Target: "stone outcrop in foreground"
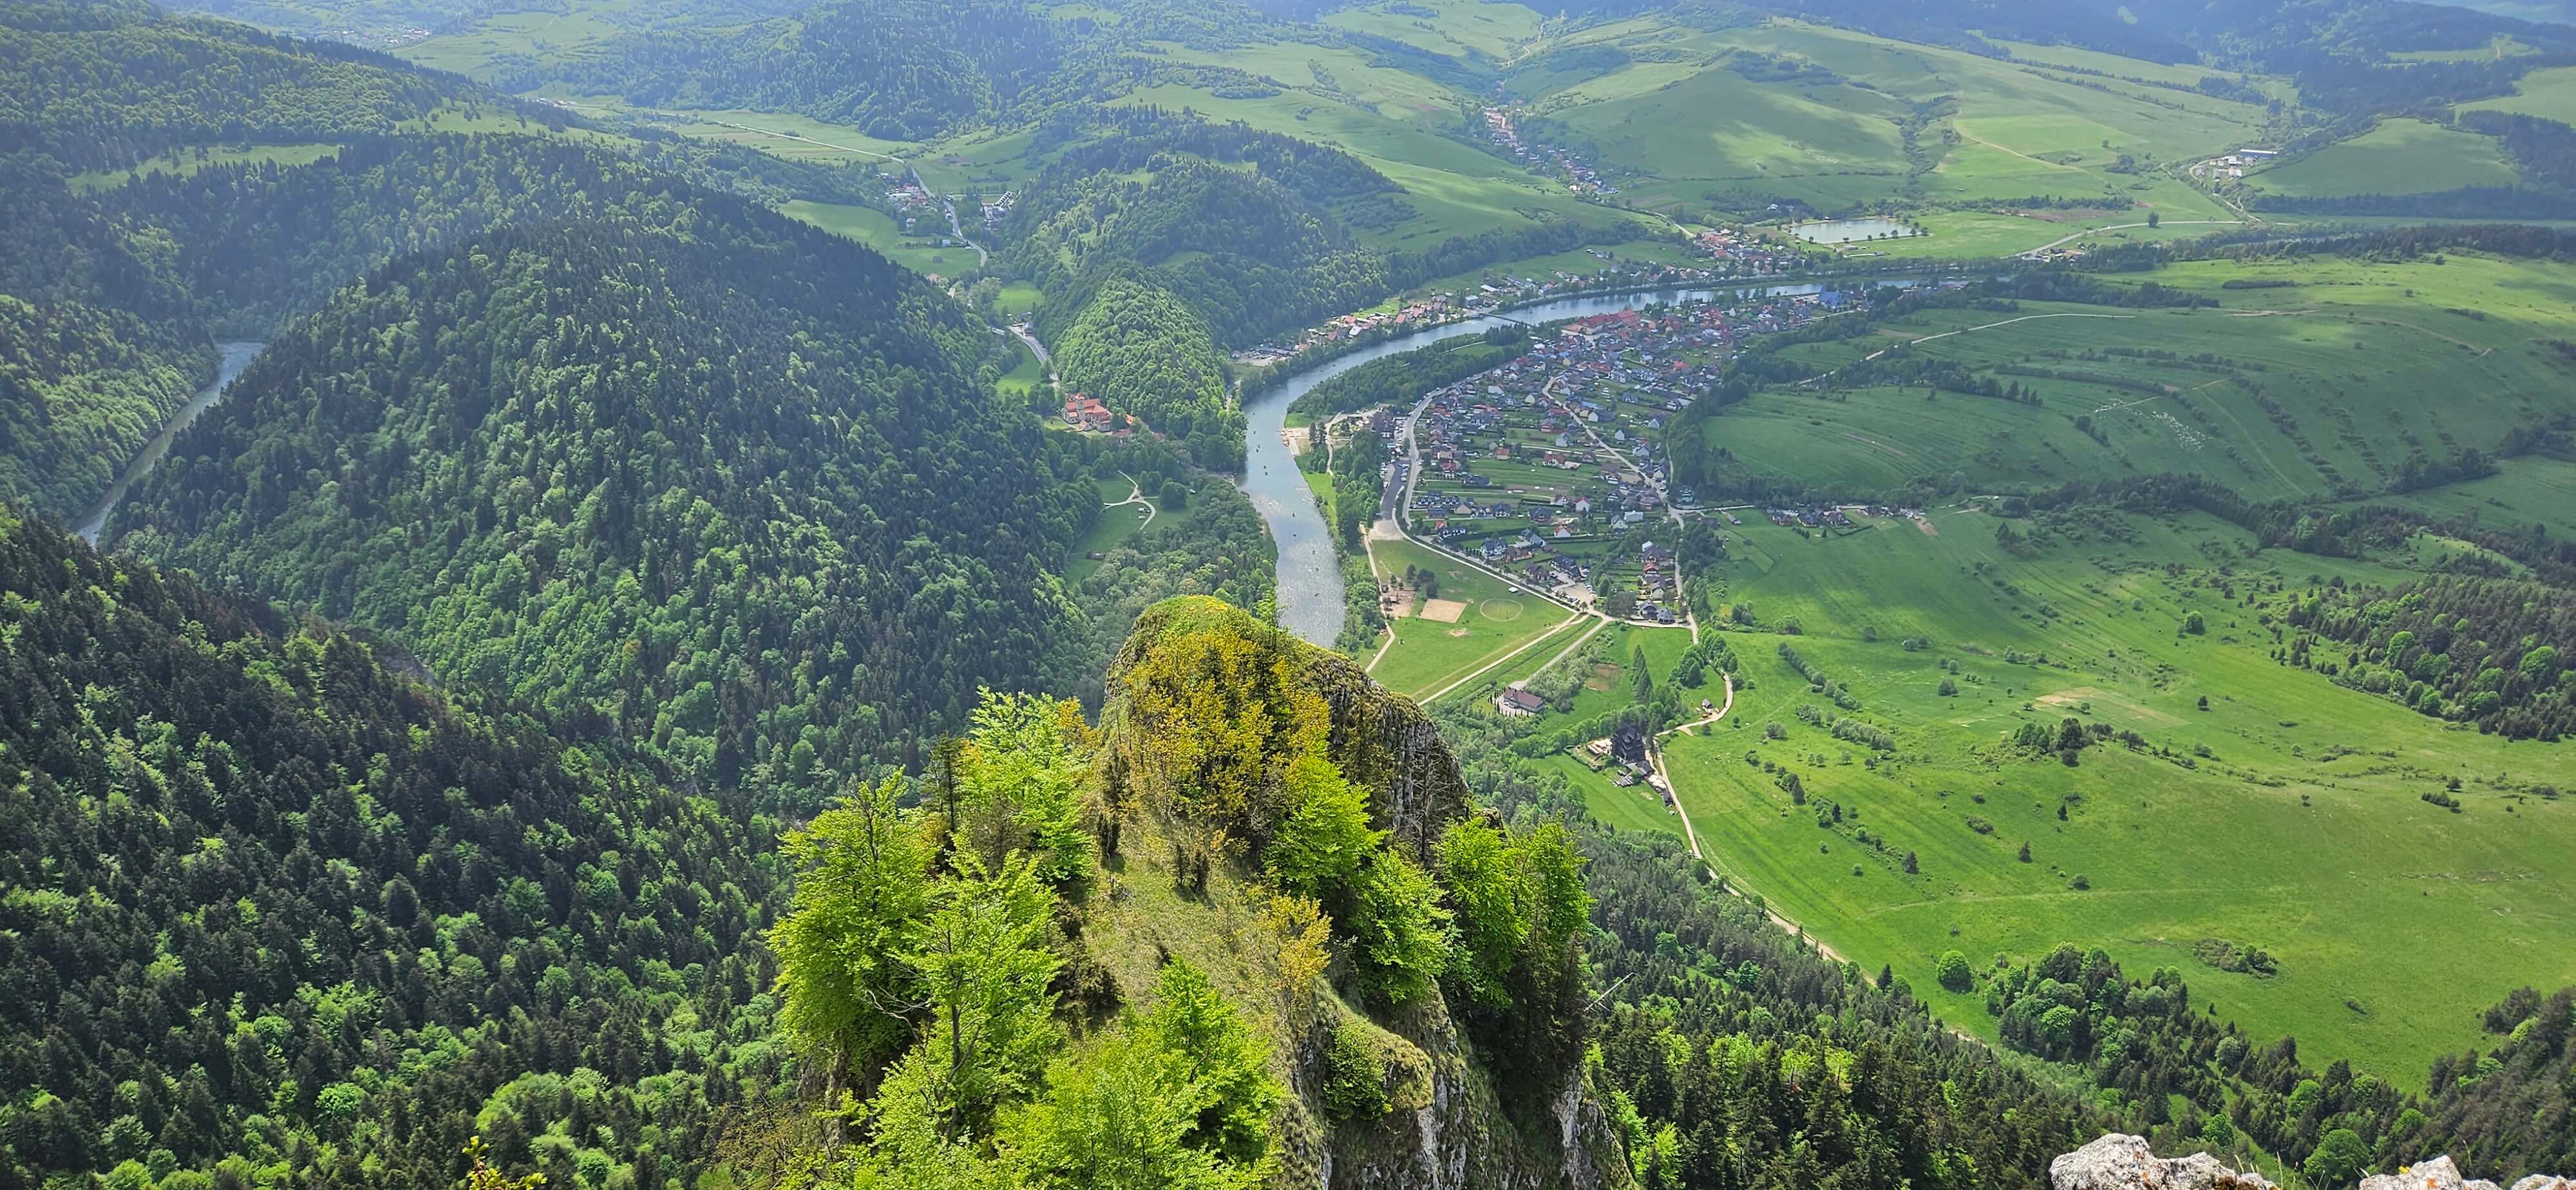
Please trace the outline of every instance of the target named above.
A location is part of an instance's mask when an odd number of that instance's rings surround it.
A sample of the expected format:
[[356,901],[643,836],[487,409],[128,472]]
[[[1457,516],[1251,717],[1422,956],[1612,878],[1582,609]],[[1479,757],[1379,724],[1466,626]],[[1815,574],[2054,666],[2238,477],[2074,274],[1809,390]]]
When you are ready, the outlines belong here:
[[2059,1156],[2050,1164],[2052,1190],[2276,1190],[2274,1184],[2256,1174],[2236,1172],[2205,1152],[2171,1160],[2154,1157],[2144,1137],[2109,1133],[2075,1151]]
[[[2205,1152],[2175,1159],[2154,1158],[2144,1137],[2109,1133],[2075,1151],[2057,1157],[2049,1168],[2053,1190],[2277,1190],[2274,1184],[2256,1174],[2233,1171]],[[2494,1181],[2464,1178],[2447,1154],[2393,1173],[2363,1177],[2356,1190],[2508,1190]],[[2547,1175],[2529,1175],[2513,1183],[2510,1190],[2576,1190],[2576,1179]]]
[[[2359,1190],[2506,1190],[2497,1183],[2483,1179],[2464,1179],[2449,1156],[2444,1155],[2427,1162],[2408,1167],[2395,1174],[2366,1176],[2360,1183]],[[2576,1190],[2576,1182],[2563,1177],[2534,1174],[2516,1181],[2510,1190]]]

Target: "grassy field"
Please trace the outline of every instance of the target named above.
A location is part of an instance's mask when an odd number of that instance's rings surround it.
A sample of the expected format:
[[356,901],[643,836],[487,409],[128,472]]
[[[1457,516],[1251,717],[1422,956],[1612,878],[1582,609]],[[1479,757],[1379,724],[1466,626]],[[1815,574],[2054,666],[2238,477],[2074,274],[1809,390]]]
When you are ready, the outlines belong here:
[[[2113,172],[2124,155],[2136,167],[2190,160],[2253,139],[2264,117],[2260,108],[2203,95],[2061,72],[1775,18],[1759,26],[1708,32],[1642,18],[1588,27],[1547,42],[1547,48],[1614,49],[1634,59],[1598,76],[1555,69],[1566,58],[1537,54],[1510,82],[1537,110],[1592,137],[1628,194],[1649,206],[1678,207],[1699,202],[1711,190],[1796,198],[1826,211],[1868,199],[1908,196],[1908,178],[1919,175],[1919,195],[1934,201],[1978,203],[2045,194],[2123,193],[2154,182],[2149,172]],[[1915,140],[1929,171],[1907,156],[1899,125],[1913,104],[1955,96],[1955,114],[1927,125]],[[2053,48],[2032,51],[2049,61],[2153,78],[2159,66]],[[1732,54],[1756,54],[1816,67],[1791,81],[1756,81],[1730,64]],[[2176,193],[2166,214],[2220,210],[2206,200]]]
[[[2024,960],[2062,941],[2102,946],[2131,968],[2183,967],[2198,995],[2263,1039],[2284,1033],[2398,1083],[2419,1086],[2431,1055],[2474,1040],[2477,1010],[2515,985],[2556,986],[2576,978],[2576,882],[2558,859],[2576,848],[2576,804],[2529,797],[2525,783],[2572,767],[2565,745],[2511,744],[2466,732],[2270,661],[2258,609],[2317,575],[2386,580],[2383,568],[2253,549],[2237,529],[2197,516],[2125,525],[2132,540],[2066,540],[2035,559],[2005,553],[1982,513],[1936,512],[1937,536],[1909,530],[1812,541],[1762,523],[1734,532],[1727,590],[1765,625],[1796,617],[1802,637],[1738,634],[1734,646],[1753,682],[1725,727],[1669,742],[1667,764],[1717,866],[1864,966],[1890,963],[1950,1021],[1992,1033],[1980,1001],[1938,991],[1930,964],[1945,949]],[[1863,718],[1893,733],[1898,749],[1883,761],[1798,719],[1797,707],[1823,701],[1775,655],[1780,640],[1860,696]],[[2011,754],[1998,740],[2019,724],[2069,716],[2139,733],[2148,750],[2095,746],[2076,768]],[[2197,965],[2189,948],[2206,937],[2256,944],[2281,958],[2281,975],[2263,980]],[[1841,803],[1850,820],[1827,830],[1745,758],[1748,751],[1799,772],[1810,800]],[[2479,956],[2476,979],[2418,980],[2402,958],[2431,952]],[[2466,811],[2455,816],[2416,797],[2457,775]],[[2184,610],[2210,616],[2209,636],[2176,634]],[[1958,696],[1937,694],[1944,663],[1957,664]],[[1919,633],[1930,647],[1910,652],[1898,642]],[[1905,852],[1919,856],[1920,875],[1901,871]],[[1786,738],[1766,743],[1763,725],[1777,722]]]
[[1423,699],[1482,667],[1499,660],[1572,618],[1572,613],[1527,592],[1513,594],[1504,583],[1451,558],[1406,541],[1370,543],[1376,566],[1383,573],[1401,574],[1408,565],[1435,571],[1439,576],[1439,599],[1463,601],[1468,607],[1457,622],[1446,623],[1404,616],[1391,621],[1395,639],[1371,674],[1381,683],[1396,692]]
[[782,213],[867,245],[900,265],[920,274],[954,277],[974,269],[977,257],[972,247],[938,247],[934,239],[917,232],[906,235],[892,217],[876,209],[854,205],[791,200],[781,205]]
[[[1322,18],[1324,24],[1358,33],[1387,38],[1434,53],[1470,60],[1498,60],[1508,58],[1516,46],[1537,36],[1543,18],[1529,6],[1495,0],[1388,0],[1340,9]],[[1420,14],[1419,9],[1433,10],[1437,15],[1427,17]]]
[[87,192],[120,185],[131,177],[162,173],[182,178],[210,166],[265,163],[287,166],[305,165],[335,155],[339,148],[337,144],[304,144],[300,145],[212,146],[174,150],[166,155],[149,159],[129,170],[95,171],[72,176],[67,182],[74,191]]
[[2515,184],[2520,177],[2494,138],[2415,119],[2388,119],[2362,136],[2344,140],[2290,162],[2249,175],[2248,181],[2264,190],[2288,196],[2315,197],[2361,194],[2413,194],[2470,186],[2503,186]]
[[[2165,472],[2205,474],[2256,500],[2380,492],[2411,452],[2444,459],[2467,446],[2489,451],[2519,421],[2564,410],[2568,372],[2546,341],[2576,333],[2576,270],[2560,264],[2454,256],[2392,265],[2342,260],[2297,263],[2196,262],[2164,270],[2155,279],[2221,299],[2222,310],[2124,310],[2030,302],[2015,315],[1963,310],[1929,311],[1886,324],[1875,339],[1798,349],[1821,372],[1885,347],[1916,340],[1914,353],[1957,361],[2032,395],[2033,404],[1913,388],[1767,391],[1709,422],[1710,442],[1731,452],[1741,473],[1833,485],[1854,492],[1889,490],[1920,476],[1964,476],[1972,486],[2029,485]],[[2292,287],[2229,290],[2228,281],[2296,280]]]
[[2515,94],[2479,100],[2459,105],[2462,110],[2496,110],[2537,116],[2564,122],[2576,119],[2576,67],[2552,67],[2531,71],[2516,82]]

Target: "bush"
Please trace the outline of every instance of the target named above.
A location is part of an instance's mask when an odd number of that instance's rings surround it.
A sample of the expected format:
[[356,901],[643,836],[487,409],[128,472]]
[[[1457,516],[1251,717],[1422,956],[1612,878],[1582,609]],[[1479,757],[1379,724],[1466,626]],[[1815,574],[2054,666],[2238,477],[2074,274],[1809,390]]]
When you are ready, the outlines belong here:
[[1409,1003],[1429,991],[1449,961],[1449,912],[1437,903],[1437,890],[1428,876],[1414,863],[1383,847],[1372,854],[1353,891],[1354,906],[1350,922],[1358,988],[1365,995],[1394,1004]]
[[1370,1121],[1385,1114],[1390,1104],[1385,1085],[1387,1070],[1371,1046],[1365,1023],[1347,1017],[1336,1026],[1325,1052],[1324,1105],[1329,1116],[1344,1121]]
[[1954,949],[1944,952],[1936,962],[1936,980],[1943,988],[1955,992],[1965,992],[1970,990],[1974,983],[1974,974],[1966,955]]

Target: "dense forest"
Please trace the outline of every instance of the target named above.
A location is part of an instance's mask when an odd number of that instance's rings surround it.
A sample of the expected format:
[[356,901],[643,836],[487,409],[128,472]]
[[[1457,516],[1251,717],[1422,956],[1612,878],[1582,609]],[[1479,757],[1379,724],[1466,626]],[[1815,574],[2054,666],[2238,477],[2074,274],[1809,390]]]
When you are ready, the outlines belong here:
[[0,145],[38,150],[77,169],[117,169],[186,145],[306,143],[392,130],[399,124],[424,118],[446,104],[512,110],[516,104],[453,76],[435,76],[388,57],[332,42],[299,42],[224,22],[177,18],[139,0],[35,0],[0,8]]
[[1227,405],[1225,370],[1204,320],[1173,294],[1144,280],[1119,276],[1098,287],[1057,340],[1056,363],[1065,391],[1095,397],[1117,412],[1142,419],[1153,430],[1188,444],[1195,463],[1213,470],[1240,472],[1243,458],[1243,414]]
[[62,301],[35,306],[0,292],[0,503],[17,503],[69,521],[111,485],[121,467],[211,373],[215,355],[204,343],[179,342],[163,328],[124,312]]
[[94,1170],[115,1186],[414,1185],[461,1177],[463,1144],[479,1130],[510,1168],[540,1168],[561,1185],[665,1185],[703,1159],[737,1101],[764,1093],[784,1055],[771,1037],[768,960],[756,940],[770,913],[772,823],[726,814],[602,750],[566,747],[519,713],[407,679],[381,646],[97,554],[55,530],[12,519],[0,530],[0,908],[0,1076],[11,1089],[0,1182],[29,1187]]
[[557,81],[590,93],[618,93],[634,103],[665,107],[793,111],[891,140],[917,140],[995,116],[1052,73],[1064,53],[1058,21],[1017,0],[974,0],[962,4],[928,0],[838,0],[806,9],[794,18],[741,31],[632,33],[612,42],[601,53],[561,65],[532,65],[505,84],[518,91]]
[[2395,589],[2331,588],[2314,589],[2292,606],[2284,620],[2299,632],[2282,650],[2287,663],[2324,672],[2344,685],[2394,700],[2432,716],[2475,723],[2481,731],[2551,741],[2576,732],[2576,706],[2562,677],[2576,653],[2576,610],[2562,589],[2529,582],[2437,575]]
[[981,683],[1024,689],[1069,688],[1082,634],[1051,568],[1080,523],[1090,484],[1061,483],[1043,463],[1034,422],[991,399],[992,335],[911,275],[835,236],[709,198],[695,206],[691,239],[591,223],[519,226],[390,265],[279,336],[118,512],[111,531],[121,548],[393,635],[445,680],[504,692],[578,730],[619,734],[698,781],[782,805],[873,765],[910,762],[920,738],[963,720]]

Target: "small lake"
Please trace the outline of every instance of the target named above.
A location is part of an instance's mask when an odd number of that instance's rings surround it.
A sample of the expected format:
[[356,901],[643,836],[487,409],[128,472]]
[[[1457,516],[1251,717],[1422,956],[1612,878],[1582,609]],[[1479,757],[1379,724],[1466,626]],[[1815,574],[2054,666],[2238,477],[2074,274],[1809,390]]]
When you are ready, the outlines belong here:
[[1789,230],[1799,238],[1811,243],[1834,245],[1868,240],[1874,237],[1905,237],[1913,234],[1910,228],[1898,220],[1882,218],[1858,218],[1810,222],[1792,225]]
[[1341,632],[1346,612],[1336,549],[1313,494],[1282,437],[1288,406],[1327,379],[1375,359],[1514,322],[1539,324],[1661,304],[1706,300],[1732,294],[1793,296],[1876,285],[1912,285],[1920,278],[1891,276],[1838,279],[1829,285],[1811,283],[1658,290],[1560,299],[1513,309],[1504,317],[1485,315],[1415,331],[1320,363],[1253,400],[1246,408],[1248,443],[1246,473],[1240,485],[1263,517],[1278,548],[1277,603],[1280,624],[1307,641],[1330,648]]
[[176,437],[205,411],[220,400],[226,387],[248,364],[266,344],[257,342],[229,342],[220,344],[221,358],[215,379],[193,396],[126,466],[108,492],[76,521],[73,532],[95,545],[108,516],[135,483],[166,455]]

